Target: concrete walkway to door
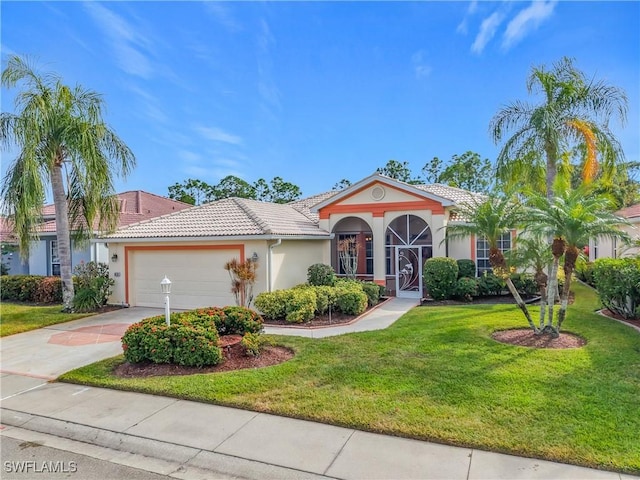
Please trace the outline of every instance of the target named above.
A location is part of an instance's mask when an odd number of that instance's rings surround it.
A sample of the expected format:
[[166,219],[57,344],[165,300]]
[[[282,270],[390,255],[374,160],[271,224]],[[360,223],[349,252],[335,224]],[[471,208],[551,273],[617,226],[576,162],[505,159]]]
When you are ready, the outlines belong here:
[[312,328],[289,326],[281,327],[269,326],[265,326],[265,333],[271,334],[306,337],[309,338],[322,338],[350,333],[386,329],[405,313],[419,304],[419,299],[403,298],[394,297],[381,304],[374,309],[364,314],[349,324],[340,325],[325,327]]

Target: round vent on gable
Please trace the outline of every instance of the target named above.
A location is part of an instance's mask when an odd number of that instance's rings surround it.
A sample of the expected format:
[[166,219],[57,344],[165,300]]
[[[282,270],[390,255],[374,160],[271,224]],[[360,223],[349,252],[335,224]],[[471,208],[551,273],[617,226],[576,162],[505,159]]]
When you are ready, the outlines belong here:
[[375,186],[371,191],[371,198],[376,201],[379,201],[383,199],[385,195],[385,190],[383,187],[379,186]]

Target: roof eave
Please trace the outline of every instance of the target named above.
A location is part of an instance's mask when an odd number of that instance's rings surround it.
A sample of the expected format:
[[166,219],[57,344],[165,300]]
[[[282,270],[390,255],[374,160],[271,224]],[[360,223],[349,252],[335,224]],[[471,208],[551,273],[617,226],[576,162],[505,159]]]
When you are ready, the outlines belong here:
[[115,237],[111,236],[92,239],[91,243],[103,243],[107,242],[120,243],[164,242],[214,242],[227,241],[250,240],[276,240],[280,239],[285,240],[329,240],[333,238],[333,234],[327,233],[320,235],[297,235],[275,234],[219,236],[206,236],[184,237],[177,236],[171,237]]

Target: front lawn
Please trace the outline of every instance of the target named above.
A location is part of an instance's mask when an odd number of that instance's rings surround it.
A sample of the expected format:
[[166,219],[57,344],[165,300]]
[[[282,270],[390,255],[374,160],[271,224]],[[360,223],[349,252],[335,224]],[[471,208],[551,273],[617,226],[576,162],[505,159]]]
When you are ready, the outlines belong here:
[[592,312],[598,303],[594,292],[583,285],[575,285],[576,301],[570,308],[564,329],[587,339],[587,345],[579,349],[554,350],[532,349],[501,344],[489,338],[494,330],[527,326],[515,305],[487,305],[416,307],[386,330],[345,335],[321,340],[273,336],[277,343],[295,349],[297,355],[288,363],[262,369],[177,377],[129,379],[114,377],[112,369],[124,360],[120,356],[67,373],[60,380],[171,396],[312,420],[364,430],[633,473],[640,473],[640,414],[640,333]]
[[62,304],[54,305],[37,305],[25,304],[2,302],[0,309],[0,337],[11,335],[36,329],[55,324],[62,323],[91,315],[86,313],[80,314],[76,314],[62,313]]

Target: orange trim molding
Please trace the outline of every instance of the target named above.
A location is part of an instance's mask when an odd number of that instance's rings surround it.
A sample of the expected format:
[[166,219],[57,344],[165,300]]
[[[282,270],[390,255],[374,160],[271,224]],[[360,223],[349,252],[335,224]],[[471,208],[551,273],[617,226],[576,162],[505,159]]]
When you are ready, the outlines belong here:
[[476,248],[475,235],[473,234],[470,235],[471,249],[471,261],[472,259],[475,263],[476,261]]
[[320,219],[329,219],[331,214],[350,213],[372,213],[374,217],[382,217],[387,212],[392,211],[415,210],[430,210],[435,214],[444,214],[444,207],[438,202],[428,199],[423,200],[404,202],[374,203],[358,204],[338,204],[325,207],[319,211],[319,215]]
[[245,262],[245,248],[244,244],[226,244],[222,245],[186,245],[182,246],[174,245],[151,245],[141,246],[133,245],[124,247],[125,291],[125,300],[128,305],[129,303],[130,294],[129,285],[129,253],[135,251],[181,251],[214,250],[239,250],[240,262]]

